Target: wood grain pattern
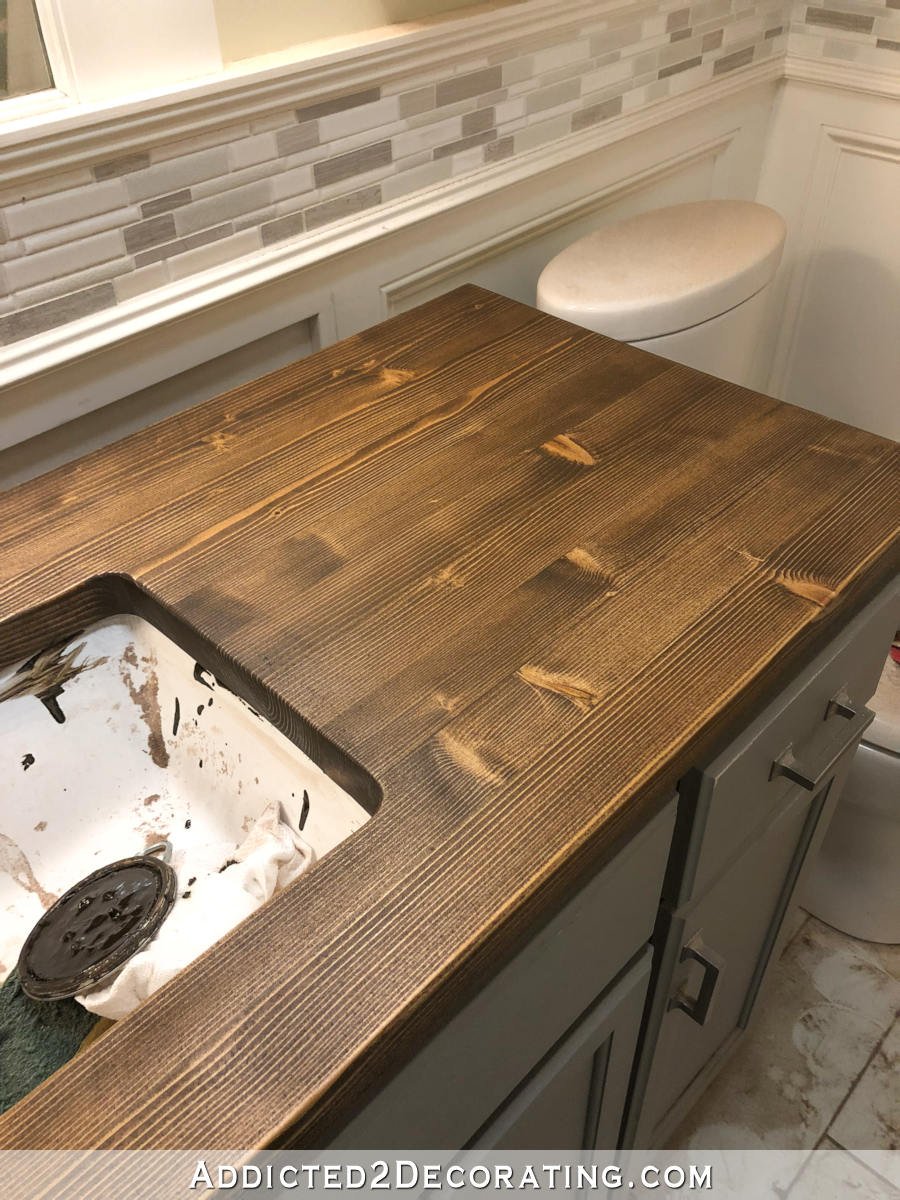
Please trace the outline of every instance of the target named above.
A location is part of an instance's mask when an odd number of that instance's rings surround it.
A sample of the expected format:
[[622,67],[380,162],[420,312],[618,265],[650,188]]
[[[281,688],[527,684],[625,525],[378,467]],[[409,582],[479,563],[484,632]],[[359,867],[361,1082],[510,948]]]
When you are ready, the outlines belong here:
[[[687,766],[713,753],[897,571],[900,467],[896,445],[589,333],[474,287],[466,287],[6,493],[1,499],[0,650],[9,658],[59,621],[52,603],[38,619],[30,610],[98,575],[127,576],[271,691],[270,716],[286,729],[297,711],[376,776],[385,798],[366,827],[0,1120],[0,1147],[249,1147],[322,1144],[558,905],[652,815]],[[79,617],[91,614],[113,582],[79,593]]]

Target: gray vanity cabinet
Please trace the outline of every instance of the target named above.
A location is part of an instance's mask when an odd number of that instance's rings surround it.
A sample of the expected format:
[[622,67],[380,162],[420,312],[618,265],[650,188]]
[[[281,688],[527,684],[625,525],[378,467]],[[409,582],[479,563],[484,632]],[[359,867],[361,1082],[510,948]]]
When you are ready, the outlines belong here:
[[472,1142],[470,1148],[483,1150],[576,1149],[612,1148],[616,1147],[651,969],[651,950],[647,946],[618,982],[612,984],[520,1086]]
[[713,762],[687,773],[674,799],[486,984],[336,1137],[335,1149],[472,1149],[659,1147],[728,1055],[750,1019],[767,969],[779,952],[787,913],[824,833],[860,737],[871,717],[864,703],[873,694],[894,629],[900,624],[900,585],[894,584],[873,601]]
[[585,1135],[608,1147],[616,1145],[650,974],[650,942],[676,817],[674,799],[579,891],[379,1093],[333,1140],[333,1149],[458,1149],[470,1144],[484,1149],[527,1145],[566,1148],[582,1146]]
[[725,1060],[751,1018],[765,973],[782,948],[784,919],[825,833],[858,743],[873,715],[863,703],[872,695],[899,615],[900,591],[896,585],[883,592],[766,710],[705,769],[692,771],[681,783],[675,843],[654,938],[657,953],[653,981],[622,1139],[624,1144],[655,1148],[662,1145]]

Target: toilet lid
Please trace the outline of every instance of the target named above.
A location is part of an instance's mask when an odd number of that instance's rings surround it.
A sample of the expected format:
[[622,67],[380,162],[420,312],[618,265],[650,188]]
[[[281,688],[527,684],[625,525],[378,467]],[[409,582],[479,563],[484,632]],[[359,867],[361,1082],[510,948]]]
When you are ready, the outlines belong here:
[[887,660],[876,691],[869,704],[877,715],[866,731],[863,739],[865,743],[896,753],[900,753],[900,665],[889,656]]
[[780,261],[786,229],[783,219],[769,207],[745,201],[709,200],[661,208],[609,225],[569,245],[546,266],[537,284],[538,308],[623,341],[636,341],[677,332],[718,316],[753,296],[771,280]]

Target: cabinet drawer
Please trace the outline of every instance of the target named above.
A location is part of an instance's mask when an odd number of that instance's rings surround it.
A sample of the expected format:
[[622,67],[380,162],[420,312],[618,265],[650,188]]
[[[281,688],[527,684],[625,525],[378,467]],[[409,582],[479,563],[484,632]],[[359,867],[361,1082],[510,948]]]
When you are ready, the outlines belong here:
[[638,959],[582,1017],[475,1138],[471,1148],[483,1150],[576,1149],[616,1148],[653,957],[648,946]]
[[674,799],[611,861],[411,1060],[334,1140],[333,1148],[458,1149],[465,1145],[535,1066],[648,941],[654,925],[675,815]]
[[814,764],[825,764],[856,738],[866,719],[843,715],[829,702],[840,696],[848,700],[851,709],[860,711],[875,690],[894,632],[900,623],[900,580],[883,590],[762,714],[705,769],[693,771],[681,782],[681,801],[693,822],[685,868],[677,895],[666,897],[673,906],[704,893],[753,836],[763,830],[791,795],[794,785],[783,775],[772,776],[773,763],[790,748],[798,759]]

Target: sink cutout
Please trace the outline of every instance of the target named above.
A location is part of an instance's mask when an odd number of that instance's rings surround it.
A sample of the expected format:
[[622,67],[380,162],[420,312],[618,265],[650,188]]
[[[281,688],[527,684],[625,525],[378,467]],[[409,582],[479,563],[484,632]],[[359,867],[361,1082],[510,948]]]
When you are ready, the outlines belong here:
[[4,791],[0,835],[0,982],[14,967],[22,944],[41,913],[66,889],[100,866],[141,852],[146,845],[168,839],[180,885],[222,870],[268,804],[278,800],[288,823],[312,846],[318,861],[369,820],[381,802],[380,788],[370,775],[199,634],[127,578],[105,575],[0,629],[0,726],[0,770]]

